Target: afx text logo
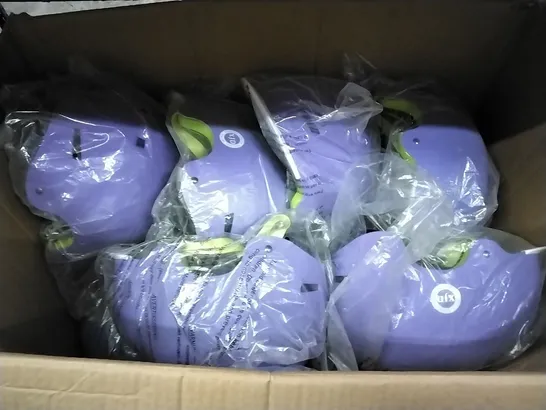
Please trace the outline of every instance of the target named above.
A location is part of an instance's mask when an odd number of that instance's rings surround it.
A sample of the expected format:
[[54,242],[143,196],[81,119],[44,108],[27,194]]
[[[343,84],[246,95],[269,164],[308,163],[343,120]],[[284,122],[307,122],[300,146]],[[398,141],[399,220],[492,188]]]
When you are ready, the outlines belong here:
[[245,142],[242,134],[236,131],[232,130],[225,130],[220,133],[219,138],[222,143],[226,146],[230,148],[239,148],[243,146]]
[[459,290],[455,287],[451,285],[447,284],[440,284],[435,287],[432,292],[430,297],[430,301],[435,310],[443,314],[449,314],[453,313],[458,310],[461,304],[462,300],[462,296]]

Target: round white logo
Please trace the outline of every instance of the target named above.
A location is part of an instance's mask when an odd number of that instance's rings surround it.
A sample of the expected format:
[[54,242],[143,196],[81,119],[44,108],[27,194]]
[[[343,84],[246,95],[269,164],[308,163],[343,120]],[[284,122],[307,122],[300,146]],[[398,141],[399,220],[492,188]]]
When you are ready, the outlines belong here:
[[435,287],[432,292],[430,297],[430,301],[435,310],[443,314],[449,314],[453,313],[458,310],[461,304],[462,300],[462,296],[459,290],[455,287],[449,284],[440,284]]
[[243,146],[245,141],[243,136],[239,132],[232,130],[225,130],[220,133],[219,138],[222,143],[226,146],[230,148],[239,148]]

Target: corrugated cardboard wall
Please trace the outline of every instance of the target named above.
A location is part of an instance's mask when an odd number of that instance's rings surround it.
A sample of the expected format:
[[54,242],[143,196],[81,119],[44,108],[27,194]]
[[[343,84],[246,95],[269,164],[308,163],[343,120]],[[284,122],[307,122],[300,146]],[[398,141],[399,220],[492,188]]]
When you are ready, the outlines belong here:
[[174,86],[194,77],[237,76],[254,70],[281,69],[339,75],[343,52],[359,52],[380,68],[399,73],[435,74],[445,78],[474,106],[480,105],[484,91],[508,54],[526,13],[507,2],[444,2],[430,1],[308,2],[179,2],[138,7],[43,17],[32,19],[21,17],[9,21],[8,28],[24,51],[28,62],[39,67],[60,67],[65,65],[66,57],[72,54],[80,54],[107,68],[112,68],[153,88]]
[[7,351],[74,355],[76,351],[76,337],[74,325],[67,314],[52,278],[46,273],[43,257],[43,246],[38,237],[40,222],[37,218],[30,216],[13,192],[7,171],[7,164],[5,154],[0,152],[0,166],[3,171],[0,174],[0,341],[0,350]]
[[495,226],[521,236],[537,245],[546,245],[546,160],[546,76],[546,10],[537,8],[534,13],[530,15],[519,40],[519,46],[512,55],[492,89],[485,118],[488,122],[492,134],[503,140],[492,146],[490,150],[494,160],[502,172],[499,209],[495,216]]
[[334,372],[325,374],[317,372],[274,373],[176,366],[169,366],[84,360],[67,360],[19,356],[5,357],[1,356],[5,382],[0,384],[0,408],[28,410],[120,409],[203,410],[219,409],[232,410],[248,409],[257,410],[383,409],[396,410],[410,409],[429,410],[447,409],[484,410],[542,410],[546,401],[546,374],[517,375],[486,373],[479,374],[461,373],[408,373],[404,374],[388,373]]

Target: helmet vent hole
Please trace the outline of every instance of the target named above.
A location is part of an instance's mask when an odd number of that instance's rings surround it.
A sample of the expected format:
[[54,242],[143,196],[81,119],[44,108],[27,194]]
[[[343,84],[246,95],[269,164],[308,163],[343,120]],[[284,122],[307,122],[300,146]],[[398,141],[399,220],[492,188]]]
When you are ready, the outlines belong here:
[[300,290],[302,294],[303,293],[313,292],[318,290],[318,284],[305,283],[303,284],[302,285]]
[[224,230],[225,233],[231,233],[233,225],[233,221],[234,215],[232,212],[231,214],[225,215],[225,219]]
[[80,129],[75,128],[72,140],[73,151],[72,152],[72,158],[74,159],[81,160],[82,158],[81,140],[81,136]]
[[35,131],[38,136],[43,138],[45,136],[45,132],[43,123],[39,120],[34,123],[35,125]]
[[36,188],[35,191],[37,195],[42,195],[44,191],[43,192],[43,188]]
[[138,137],[136,141],[136,146],[140,148],[145,148],[146,144],[146,140],[144,138]]

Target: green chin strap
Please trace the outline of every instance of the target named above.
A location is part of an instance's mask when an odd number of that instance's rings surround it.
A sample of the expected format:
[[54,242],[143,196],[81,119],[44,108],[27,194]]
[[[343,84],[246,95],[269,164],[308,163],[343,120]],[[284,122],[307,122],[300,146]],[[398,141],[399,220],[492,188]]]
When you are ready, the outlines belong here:
[[[389,112],[394,118],[399,119],[389,124],[390,131],[389,139],[395,152],[404,160],[412,165],[415,165],[415,160],[404,147],[402,143],[402,139],[403,133],[406,129],[416,125],[421,121],[422,114],[416,105],[410,101],[403,99],[388,97],[378,100],[383,105],[385,112]],[[410,121],[406,120],[409,116]],[[405,126],[401,126],[400,124],[405,124]]]
[[44,234],[48,249],[52,250],[63,251],[67,249],[73,245],[74,241],[74,237],[71,229],[64,225],[59,225],[56,223],[54,223],[45,230]]
[[257,234],[257,236],[271,236],[279,238],[283,238],[291,225],[291,219],[286,215],[282,214],[278,214],[271,217],[265,222],[260,230]]
[[[222,238],[215,238],[202,241],[183,242],[179,250],[182,257],[185,261],[185,265],[199,270],[206,270],[205,266],[219,265],[221,259],[231,261],[238,260],[243,254],[245,248],[244,244],[231,238],[224,237]],[[263,224],[256,236],[270,236],[279,238],[283,238],[291,225],[290,219],[287,215],[279,214],[271,217]]]
[[451,242],[441,247],[431,259],[432,263],[443,269],[454,269],[464,264],[468,258],[473,244],[473,241],[469,239],[463,239]]
[[187,242],[183,243],[180,251],[183,256],[190,256],[194,255],[209,256],[233,254],[239,254],[244,251],[244,247],[241,243],[230,238],[224,237],[226,238],[214,238],[203,241]]
[[380,104],[385,108],[391,111],[398,112],[402,113],[411,118],[413,123],[415,124],[419,123],[422,117],[422,114],[417,106],[409,100],[397,98],[389,97],[385,97],[379,100]]
[[392,147],[397,154],[405,161],[411,165],[415,165],[416,162],[412,155],[405,149],[402,143],[403,132],[398,130],[391,135],[390,140]]
[[74,239],[72,235],[68,235],[50,240],[47,245],[50,249],[54,249],[58,251],[62,251],[65,250],[73,245],[74,241]]
[[204,122],[198,119],[185,116],[178,112],[175,112],[171,118],[171,127],[179,140],[196,159],[202,158],[208,155],[212,150],[214,142],[214,134],[211,128]]
[[300,188],[298,188],[292,197],[292,198],[290,201],[290,208],[293,209],[297,208],[303,199],[304,196],[303,193]]

